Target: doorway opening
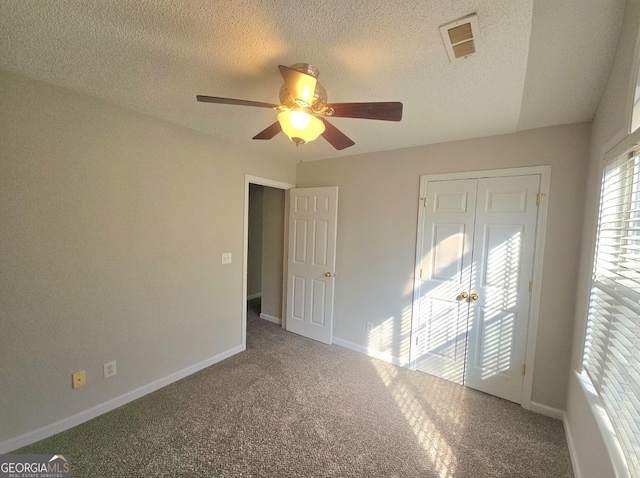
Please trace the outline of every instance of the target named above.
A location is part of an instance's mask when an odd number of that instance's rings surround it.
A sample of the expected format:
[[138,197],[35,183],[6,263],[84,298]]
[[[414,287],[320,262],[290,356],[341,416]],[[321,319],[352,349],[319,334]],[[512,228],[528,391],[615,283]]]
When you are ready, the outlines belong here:
[[249,190],[247,277],[247,304],[249,317],[254,316],[282,325],[282,310],[284,247],[285,190],[250,183]]
[[243,260],[243,284],[241,341],[242,349],[246,349],[247,322],[248,314],[273,322],[284,325],[284,309],[286,289],[285,283],[286,245],[286,229],[285,212],[287,208],[286,191],[295,187],[295,185],[258,177],[245,175],[244,243]]

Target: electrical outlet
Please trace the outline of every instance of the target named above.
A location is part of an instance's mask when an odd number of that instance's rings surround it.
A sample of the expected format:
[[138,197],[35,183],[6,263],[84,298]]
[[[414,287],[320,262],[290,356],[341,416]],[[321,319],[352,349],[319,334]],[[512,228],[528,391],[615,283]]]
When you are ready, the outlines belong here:
[[228,252],[226,253],[222,253],[222,264],[231,264],[232,262],[232,253]]
[[103,364],[104,370],[104,377],[105,379],[113,376],[117,374],[116,365],[116,360]]
[[72,375],[72,385],[73,389],[76,389],[86,385],[86,374],[85,370],[82,370],[73,374]]
[[367,332],[373,332],[374,328],[374,324],[371,322],[367,322]]

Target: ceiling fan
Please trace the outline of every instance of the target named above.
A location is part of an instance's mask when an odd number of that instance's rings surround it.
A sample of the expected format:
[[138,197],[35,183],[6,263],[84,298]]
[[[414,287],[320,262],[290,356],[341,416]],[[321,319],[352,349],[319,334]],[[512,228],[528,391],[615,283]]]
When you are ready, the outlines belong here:
[[269,140],[282,131],[297,145],[313,141],[321,135],[337,150],[345,149],[355,144],[352,140],[329,122],[327,118],[337,117],[393,121],[400,121],[402,117],[402,102],[331,103],[327,103],[326,89],[317,80],[320,71],[314,66],[304,63],[298,63],[288,67],[279,64],[279,69],[284,81],[279,94],[281,104],[276,104],[227,98],[197,95],[197,101],[202,102],[268,108],[279,110],[278,120],[252,138],[258,140]]

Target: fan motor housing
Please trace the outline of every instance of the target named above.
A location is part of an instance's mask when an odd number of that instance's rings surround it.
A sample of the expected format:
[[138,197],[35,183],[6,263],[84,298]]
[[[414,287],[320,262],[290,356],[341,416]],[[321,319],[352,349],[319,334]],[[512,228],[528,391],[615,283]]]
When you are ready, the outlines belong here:
[[[327,95],[326,90],[320,82],[317,82],[316,85],[313,102],[309,107],[314,110],[321,110],[320,106],[327,102]],[[286,85],[284,83],[280,89],[279,96],[281,104],[287,108],[293,109],[300,106],[290,94]],[[311,64],[303,63],[296,63],[289,68],[312,76],[317,79],[319,75],[319,69]]]

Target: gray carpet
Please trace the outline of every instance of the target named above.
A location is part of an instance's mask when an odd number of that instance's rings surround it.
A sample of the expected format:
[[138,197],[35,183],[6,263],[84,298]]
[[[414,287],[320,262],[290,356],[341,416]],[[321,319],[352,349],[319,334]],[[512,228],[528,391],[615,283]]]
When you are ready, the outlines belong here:
[[288,333],[250,313],[246,351],[118,409],[14,453],[72,454],[73,477],[439,477],[573,477],[561,422],[526,411],[512,403],[423,374],[400,368],[338,346],[328,346]]

